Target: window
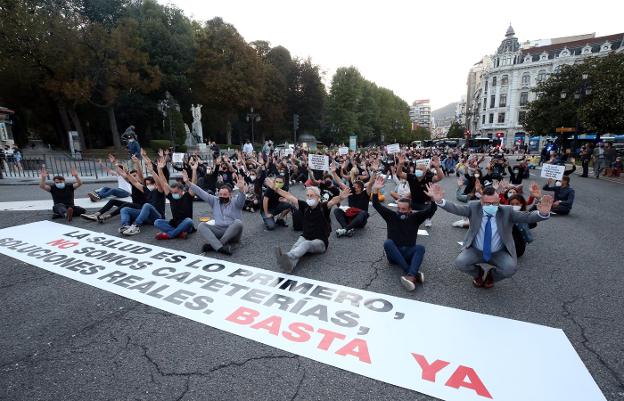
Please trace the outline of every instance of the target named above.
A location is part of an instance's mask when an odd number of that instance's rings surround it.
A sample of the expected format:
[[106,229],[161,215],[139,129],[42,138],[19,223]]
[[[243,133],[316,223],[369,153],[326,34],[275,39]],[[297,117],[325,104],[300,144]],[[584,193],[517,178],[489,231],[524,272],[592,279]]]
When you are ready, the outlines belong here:
[[494,121],[494,115],[495,114],[491,113],[489,115],[489,123],[493,123]]
[[526,120],[526,116],[527,112],[525,111],[520,111],[518,115],[518,120],[519,124],[524,124],[525,120]]
[[520,95],[520,100],[519,105],[522,106],[526,106],[528,103],[528,92],[521,92]]
[[482,124],[485,124],[485,118],[486,118],[485,114],[483,115],[482,116]]
[[496,87],[497,81],[497,77],[493,77],[492,80],[492,87]]
[[501,94],[499,98],[499,107],[506,107],[507,94]]
[[490,108],[494,108],[495,106],[495,95],[491,95],[490,100]]
[[484,98],[483,103],[483,108],[484,112],[486,110],[487,102],[487,98]]
[[537,81],[537,82],[541,82],[545,80],[547,78],[547,74],[545,70],[541,70],[538,72]]
[[501,79],[501,85],[504,86],[508,85],[508,77],[507,75],[503,75]]
[[504,123],[505,121],[505,113],[498,113],[498,123]]
[[485,92],[487,95],[488,87],[488,81],[486,81],[485,84]]
[[526,74],[523,74],[521,83],[522,85],[522,87],[528,87],[530,84],[530,74],[528,73],[524,73]]

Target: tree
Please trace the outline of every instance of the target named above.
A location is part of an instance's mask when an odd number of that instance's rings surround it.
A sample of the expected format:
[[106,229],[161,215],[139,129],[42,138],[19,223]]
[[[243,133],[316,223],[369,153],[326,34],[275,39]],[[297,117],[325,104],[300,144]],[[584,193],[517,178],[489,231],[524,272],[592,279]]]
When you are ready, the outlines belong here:
[[414,139],[412,140],[418,140],[422,141],[431,139],[431,133],[427,128],[418,126],[413,132],[412,135]]
[[447,138],[464,138],[465,136],[465,132],[466,128],[462,125],[455,121],[453,121],[450,126],[448,131]]
[[363,89],[364,79],[355,67],[340,67],[336,72],[332,80],[328,103],[329,118],[336,131],[336,142],[345,142],[351,134],[355,133],[359,130],[358,115],[358,109]]

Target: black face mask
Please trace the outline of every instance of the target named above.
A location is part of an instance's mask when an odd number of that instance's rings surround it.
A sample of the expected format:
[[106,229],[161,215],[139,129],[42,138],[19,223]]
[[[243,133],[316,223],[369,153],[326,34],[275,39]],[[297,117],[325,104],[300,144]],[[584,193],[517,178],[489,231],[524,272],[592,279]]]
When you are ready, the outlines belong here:
[[230,199],[227,197],[219,197],[219,200],[221,204],[225,204],[229,202]]
[[328,181],[330,180],[326,181],[325,182],[325,183],[327,186],[331,186],[332,185],[332,181]]
[[400,212],[397,211],[397,213],[399,217],[401,220],[405,220],[409,215],[409,211],[408,213],[404,213]]

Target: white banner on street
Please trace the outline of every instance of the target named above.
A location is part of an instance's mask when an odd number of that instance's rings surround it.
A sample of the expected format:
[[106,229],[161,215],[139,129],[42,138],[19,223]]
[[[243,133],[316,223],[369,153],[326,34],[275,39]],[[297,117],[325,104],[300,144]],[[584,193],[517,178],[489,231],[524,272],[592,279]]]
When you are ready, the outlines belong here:
[[560,180],[564,176],[565,166],[562,166],[550,164],[543,164],[541,172],[541,177],[549,179]]
[[390,144],[386,146],[387,152],[391,154],[399,153],[400,151],[400,145],[397,143],[393,143],[395,144]]
[[338,151],[339,155],[345,155],[349,153],[349,148],[347,147],[339,147]]
[[329,169],[329,157],[326,155],[322,155],[312,154],[308,156],[310,168],[314,170],[328,171]]
[[172,162],[175,163],[183,163],[183,161],[185,153],[173,153],[172,156]]
[[419,159],[414,162],[417,167],[419,164],[423,164],[425,165],[427,169],[429,169],[431,161],[432,160],[428,158],[426,159]]
[[511,401],[597,401],[606,400],[563,332],[558,329],[395,297],[200,256],[47,221],[0,229],[0,253],[69,278],[222,330],[339,368],[446,400],[472,401],[489,399]]

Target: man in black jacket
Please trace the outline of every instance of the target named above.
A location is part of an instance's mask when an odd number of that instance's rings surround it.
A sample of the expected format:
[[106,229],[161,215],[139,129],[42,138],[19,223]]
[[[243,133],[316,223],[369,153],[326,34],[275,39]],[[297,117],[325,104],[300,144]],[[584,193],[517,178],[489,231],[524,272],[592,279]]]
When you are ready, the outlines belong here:
[[418,211],[412,211],[410,199],[404,198],[397,200],[398,209],[396,213],[380,203],[377,195],[379,189],[383,187],[384,179],[378,176],[372,189],[373,193],[373,206],[387,223],[387,238],[384,244],[384,249],[389,262],[400,266],[406,274],[401,277],[401,284],[409,291],[414,291],[416,283],[424,283],[424,274],[419,271],[425,254],[425,247],[416,243],[419,227],[431,213],[429,208]]

